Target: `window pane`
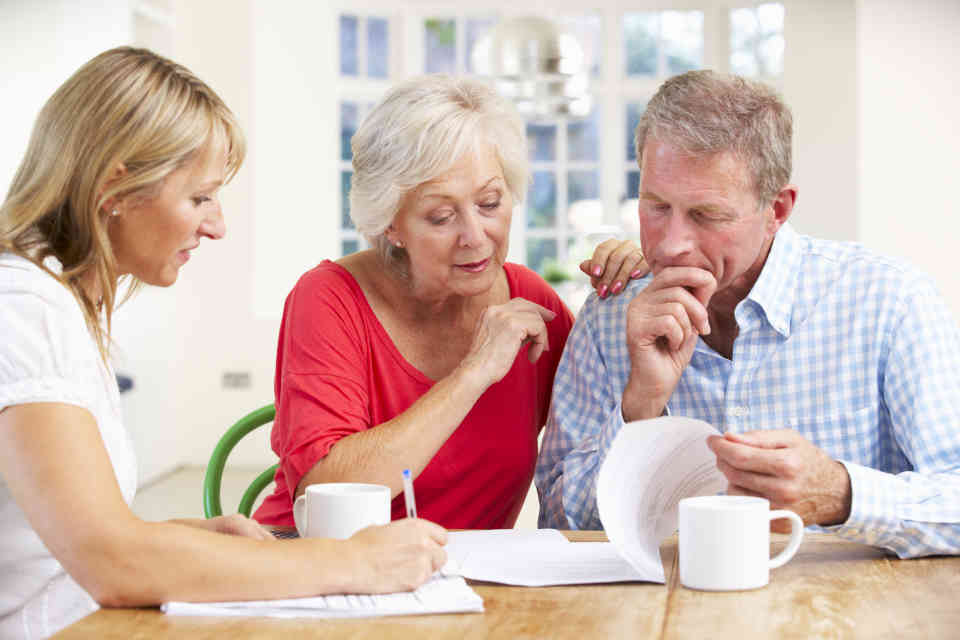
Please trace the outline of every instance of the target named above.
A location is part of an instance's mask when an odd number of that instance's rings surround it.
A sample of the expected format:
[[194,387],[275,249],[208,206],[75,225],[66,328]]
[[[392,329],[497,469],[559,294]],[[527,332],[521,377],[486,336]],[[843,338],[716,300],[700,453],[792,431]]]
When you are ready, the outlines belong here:
[[730,64],[732,72],[746,76],[779,76],[783,71],[783,53],[785,44],[783,36],[783,22],[784,12],[783,5],[778,3],[768,3],[757,7],[730,10],[730,41],[731,51]]
[[641,116],[646,106],[646,102],[630,102],[626,104],[626,160],[631,161],[636,160],[635,137],[635,132]]
[[556,125],[549,125],[527,124],[527,136],[529,151],[530,162],[554,162],[556,159]]
[[626,61],[626,70],[628,75],[656,75],[658,58],[657,43],[659,31],[659,15],[655,13],[628,13],[623,16],[623,24]]
[[594,170],[576,170],[568,172],[568,206],[572,207],[576,202],[584,200],[595,200],[599,198],[599,179],[598,172]]
[[471,73],[474,71],[472,61],[472,53],[474,45],[496,24],[496,20],[492,18],[471,18],[466,20],[465,29],[466,46],[465,50],[466,58],[466,70]]
[[341,160],[352,160],[351,139],[357,129],[358,123],[358,104],[351,102],[341,102],[340,111]]
[[425,42],[425,72],[430,73],[456,73],[456,29],[454,20],[427,19],[424,24]]
[[556,216],[556,178],[554,173],[547,171],[536,171],[535,170],[527,199],[527,228],[542,228],[555,226]]
[[388,55],[389,50],[388,27],[388,20],[383,18],[369,17],[367,21],[367,74],[371,77],[386,78],[389,72]]
[[561,25],[575,36],[584,53],[584,67],[593,77],[599,77],[604,53],[603,25],[601,15],[597,13],[590,13],[585,15],[565,18],[560,20]]
[[349,75],[356,76],[358,73],[358,18],[355,16],[345,15],[341,15],[339,19],[340,43],[340,73],[343,75]]
[[528,238],[526,242],[526,265],[537,272],[541,272],[548,261],[556,261],[557,257],[557,243],[556,239],[548,238]]
[[584,120],[570,121],[567,126],[568,144],[568,157],[570,161],[589,162],[597,162],[599,155],[599,105],[595,104],[589,116]]
[[775,35],[765,38],[759,45],[757,51],[757,55],[759,70],[760,74],[767,76],[777,76],[782,74],[783,68],[783,58],[785,46],[785,41],[782,35]]
[[341,170],[341,200],[342,204],[341,219],[341,227],[344,229],[353,229],[354,227],[349,214],[349,200],[350,182],[353,171],[345,170]]
[[663,11],[662,16],[662,39],[666,61],[668,75],[673,75],[700,68],[702,64],[703,54],[703,13],[699,11]]
[[631,199],[638,198],[639,194],[640,176],[640,171],[628,171],[626,174],[626,198]]
[[354,239],[346,239],[341,241],[341,255],[344,256],[357,252],[359,249],[359,244],[358,240]]

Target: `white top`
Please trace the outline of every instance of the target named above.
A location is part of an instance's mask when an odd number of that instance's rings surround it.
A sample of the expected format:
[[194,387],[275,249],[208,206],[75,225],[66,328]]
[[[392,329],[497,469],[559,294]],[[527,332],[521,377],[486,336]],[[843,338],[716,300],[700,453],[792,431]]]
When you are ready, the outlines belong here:
[[[32,402],[57,402],[79,406],[89,411],[96,421],[114,469],[124,499],[130,504],[136,491],[137,474],[135,457],[130,439],[122,424],[118,389],[113,371],[102,363],[96,344],[86,326],[80,305],[69,290],[34,264],[13,254],[0,254],[0,408]],[[96,609],[95,601],[70,578],[33,530],[0,475],[0,639],[46,637]],[[45,264],[56,271],[60,265],[51,259]]]

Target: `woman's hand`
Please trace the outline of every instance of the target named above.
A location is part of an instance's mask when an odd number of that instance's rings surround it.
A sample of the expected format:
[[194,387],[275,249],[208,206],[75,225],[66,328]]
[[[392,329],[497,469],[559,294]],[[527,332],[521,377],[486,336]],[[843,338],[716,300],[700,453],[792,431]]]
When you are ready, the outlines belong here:
[[179,519],[172,521],[176,523],[225,534],[264,540],[274,540],[274,536],[269,531],[254,520],[238,513],[227,516],[219,516],[207,519]]
[[479,376],[477,380],[484,388],[502,379],[509,371],[524,344],[529,343],[528,358],[531,363],[535,362],[545,350],[549,349],[546,323],[557,315],[552,311],[523,298],[515,298],[504,304],[491,306],[485,309],[478,323],[471,348],[459,367],[461,371],[467,371]]
[[447,533],[442,527],[426,520],[406,518],[381,526],[371,526],[357,532],[347,541],[352,544],[356,554],[354,561],[357,583],[353,585],[358,593],[386,593],[412,590],[424,583],[446,563],[446,553],[443,548],[447,540]]
[[583,261],[579,268],[591,278],[591,284],[601,298],[617,294],[624,289],[628,280],[642,277],[647,274],[650,270],[639,247],[631,240],[621,241],[611,237],[597,246],[591,259]]

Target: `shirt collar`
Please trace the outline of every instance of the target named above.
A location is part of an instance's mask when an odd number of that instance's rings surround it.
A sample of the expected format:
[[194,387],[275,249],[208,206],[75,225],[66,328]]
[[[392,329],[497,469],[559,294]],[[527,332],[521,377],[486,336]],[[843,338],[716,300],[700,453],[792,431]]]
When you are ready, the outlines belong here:
[[789,337],[791,329],[791,321],[798,279],[802,261],[802,239],[788,223],[784,223],[775,235],[767,258],[759,276],[746,299],[752,301],[762,309],[771,327],[785,337]]

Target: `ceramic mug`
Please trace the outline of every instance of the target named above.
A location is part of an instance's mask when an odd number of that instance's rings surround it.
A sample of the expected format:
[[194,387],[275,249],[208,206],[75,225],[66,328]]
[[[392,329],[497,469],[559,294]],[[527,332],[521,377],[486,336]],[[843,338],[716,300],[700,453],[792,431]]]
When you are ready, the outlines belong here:
[[301,537],[320,537],[342,539],[350,538],[356,531],[372,525],[381,525],[389,523],[391,518],[391,500],[389,487],[382,485],[358,483],[320,483],[307,486],[303,494],[296,499],[293,506],[294,518],[298,532]]
[[[748,590],[768,585],[770,569],[780,567],[793,557],[803,537],[803,522],[794,512],[785,510],[770,510],[769,501],[761,497],[713,495],[681,499],[679,506],[678,518],[679,536],[679,568],[681,584],[691,589],[716,591]],[[791,536],[787,547],[774,558],[770,558],[770,521],[782,518],[791,519]]]

